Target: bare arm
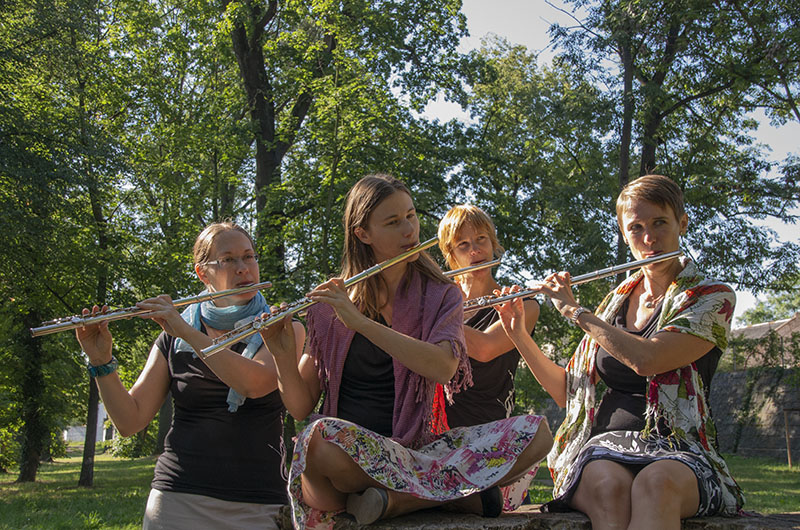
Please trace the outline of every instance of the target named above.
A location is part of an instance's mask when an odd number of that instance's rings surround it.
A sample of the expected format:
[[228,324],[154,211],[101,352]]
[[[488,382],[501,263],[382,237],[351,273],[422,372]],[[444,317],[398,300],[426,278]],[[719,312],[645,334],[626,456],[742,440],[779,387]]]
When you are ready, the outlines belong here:
[[[481,362],[487,362],[507,352],[516,346],[508,336],[502,327],[502,323],[498,320],[483,331],[464,325],[464,331],[467,347],[467,352],[470,357]],[[523,302],[525,327],[529,336],[538,320],[539,312],[539,304],[534,300],[530,299]]]
[[[151,350],[146,364],[137,381],[129,392],[124,386],[116,372],[95,378],[104,405],[115,426],[122,436],[129,436],[143,429],[152,419],[163,403],[169,389],[169,376],[167,364],[158,348],[154,345]],[[107,363],[111,360],[113,341],[106,322],[76,329],[76,336],[83,350],[87,355],[91,364],[97,366]],[[100,311],[96,305],[93,310],[93,315]],[[84,314],[88,314],[88,310],[84,310]]]
[[[562,409],[566,405],[566,370],[555,363],[544,354],[532,338],[523,324],[525,321],[525,308],[521,299],[518,298],[496,307],[499,314],[501,325],[518,350],[536,379]],[[509,291],[505,288],[504,295]]]
[[[648,339],[628,333],[607,323],[595,315],[583,312],[578,319],[579,326],[599,343],[607,352],[641,376],[649,376],[671,371],[689,364],[697,360],[714,348],[714,344],[698,337],[683,333],[665,331],[657,333]],[[578,308],[576,307],[564,309],[569,314]]]
[[[713,349],[714,344],[697,336],[676,332],[660,332],[648,339],[631,334],[604,321],[592,313],[585,312],[580,314],[577,323],[585,332],[595,340],[611,355],[641,376],[649,376],[666,372],[685,366],[695,361]],[[570,286],[568,273],[558,273],[550,277],[541,287],[541,291],[551,297],[556,307],[565,317],[570,318],[580,306],[575,300]]]
[[302,353],[305,339],[305,331],[301,334],[297,329],[291,327],[291,317],[287,316],[284,320],[267,328],[262,328],[260,332],[267,346],[274,356],[277,373],[277,385],[284,405],[292,416],[299,421],[308,416],[317,404],[321,393],[320,384],[317,374],[317,368],[311,355],[306,352]]
[[[266,346],[262,346],[251,360],[229,349],[224,349],[213,355],[202,360],[225,384],[247,398],[258,398],[267,395],[278,387],[276,366],[273,357]],[[154,320],[170,335],[180,337],[191,345],[197,353],[212,344],[212,338],[186,323],[174,307],[170,298],[166,294],[162,296],[140,302],[138,306],[152,312],[142,317]],[[297,333],[303,333],[303,337],[298,341],[302,344],[304,336],[304,330],[301,324],[297,323]]]

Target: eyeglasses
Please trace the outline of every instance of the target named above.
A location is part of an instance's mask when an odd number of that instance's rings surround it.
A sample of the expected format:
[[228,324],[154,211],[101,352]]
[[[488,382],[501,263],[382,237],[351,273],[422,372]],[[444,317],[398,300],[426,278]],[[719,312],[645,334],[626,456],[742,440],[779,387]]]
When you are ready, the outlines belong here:
[[252,266],[258,262],[258,254],[247,254],[239,258],[240,257],[227,256],[217,260],[204,262],[204,265],[213,265],[217,266],[221,269],[228,269],[233,268],[240,262],[246,266]]

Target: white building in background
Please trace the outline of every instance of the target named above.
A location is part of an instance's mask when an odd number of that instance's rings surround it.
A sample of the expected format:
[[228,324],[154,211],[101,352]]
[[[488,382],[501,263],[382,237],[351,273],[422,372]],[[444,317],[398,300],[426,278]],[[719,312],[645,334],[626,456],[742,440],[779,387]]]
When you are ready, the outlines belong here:
[[[102,403],[99,403],[98,409],[97,422],[96,442],[111,440],[113,436],[113,428],[104,429],[104,423],[109,418]],[[68,443],[73,442],[82,442],[85,440],[86,432],[86,425],[81,425],[77,426],[71,426],[63,431],[63,440]]]

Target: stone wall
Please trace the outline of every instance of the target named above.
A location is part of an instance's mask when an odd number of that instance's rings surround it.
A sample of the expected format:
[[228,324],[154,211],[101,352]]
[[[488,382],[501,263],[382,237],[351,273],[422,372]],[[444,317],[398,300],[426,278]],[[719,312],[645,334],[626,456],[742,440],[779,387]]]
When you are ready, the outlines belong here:
[[[745,456],[763,456],[787,461],[783,408],[800,409],[800,371],[775,368],[757,368],[745,371],[723,372],[715,374],[711,387],[710,404],[718,432],[718,442],[722,453],[734,453]],[[800,465],[800,412],[788,412],[788,423],[793,465]],[[563,420],[565,412],[549,399],[547,405],[535,413],[546,416],[552,431],[556,430]]]
[[793,466],[800,462],[800,370],[785,370],[778,368],[758,368],[749,370],[716,374],[712,384],[710,401],[718,432],[718,441],[722,452],[739,454],[745,456],[762,456],[787,460],[783,408],[799,409],[787,414]]

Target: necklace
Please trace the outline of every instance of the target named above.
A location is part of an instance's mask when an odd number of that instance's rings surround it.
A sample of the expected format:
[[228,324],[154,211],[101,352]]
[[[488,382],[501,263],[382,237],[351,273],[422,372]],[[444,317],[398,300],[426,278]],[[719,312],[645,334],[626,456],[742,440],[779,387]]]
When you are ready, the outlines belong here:
[[653,309],[660,301],[664,296],[664,294],[662,294],[656,298],[651,300],[647,300],[644,302],[644,306],[649,309]]

